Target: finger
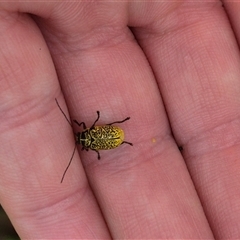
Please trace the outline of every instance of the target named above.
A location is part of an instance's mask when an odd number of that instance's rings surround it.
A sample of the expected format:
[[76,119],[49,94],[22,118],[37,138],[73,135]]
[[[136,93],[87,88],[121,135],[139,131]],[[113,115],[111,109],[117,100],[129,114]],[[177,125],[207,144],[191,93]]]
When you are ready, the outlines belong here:
[[240,4],[239,6],[238,2],[230,1],[223,1],[223,5],[225,10],[226,10],[227,15],[230,21],[231,27],[233,28],[235,36],[236,37],[238,42],[240,42],[240,32],[239,25],[240,19],[239,12]]
[[1,55],[0,60],[0,75],[1,83],[0,94],[1,110],[0,141],[1,146],[0,151],[1,160],[0,165],[0,201],[10,218],[20,237],[24,239],[29,238],[38,238],[59,239],[64,237],[73,238],[92,238],[96,235],[102,238],[109,238],[109,234],[93,195],[90,189],[84,172],[77,160],[75,177],[68,176],[75,179],[70,190],[60,183],[61,177],[74,146],[74,141],[71,128],[67,125],[53,98],[58,97],[59,101],[66,110],[60,91],[59,85],[52,61],[45,42],[38,28],[29,16],[18,13],[18,6],[13,4],[12,12],[1,11],[0,32]]
[[[212,238],[211,233],[199,200],[186,167],[171,135],[163,105],[155,79],[144,54],[126,26],[127,19],[124,14],[125,4],[109,5],[102,4],[90,7],[86,4],[86,8],[79,9],[79,20],[69,21],[71,28],[69,36],[75,36],[75,42],[72,38],[62,39],[61,36],[65,36],[58,27],[61,23],[55,22],[49,32],[56,30],[55,42],[48,41],[49,33],[45,33],[46,38],[52,50],[54,61],[61,79],[61,84],[68,103],[72,119],[85,122],[87,126],[91,126],[95,119],[96,110],[100,110],[102,114],[98,123],[102,125],[114,121],[118,121],[130,116],[130,121],[122,124],[127,140],[133,142],[133,147],[125,145],[113,150],[101,152],[101,161],[97,161],[95,152],[86,152],[81,155],[90,184],[97,198],[107,223],[114,238],[159,238],[180,236],[184,238]],[[74,161],[67,175],[77,174],[73,172],[76,162]],[[136,18],[139,23],[143,17],[147,19],[148,11]],[[107,13],[96,17],[96,13],[107,8]],[[40,20],[39,24],[44,31],[46,22]],[[89,16],[81,14],[82,9],[93,14]],[[161,12],[161,5],[153,5],[153,8],[158,6],[156,12]],[[64,182],[70,187],[71,182]],[[190,215],[184,217],[186,211]],[[117,16],[112,22],[112,16]],[[98,31],[88,31],[94,28]],[[190,211],[188,206],[193,206]],[[199,225],[202,231],[198,231]],[[73,48],[75,54],[71,53]],[[129,15],[134,16],[135,12]],[[173,222],[175,227],[171,227]],[[135,11],[138,9],[136,4]]]
[[[169,21],[160,25],[160,30],[161,40],[157,35],[145,38],[145,31],[136,31],[136,36],[147,55],[157,77],[161,90],[173,132],[178,144],[183,147],[183,154],[202,203],[210,225],[216,238],[238,238],[239,226],[239,176],[238,172],[239,166],[239,108],[240,85],[239,80],[240,75],[239,66],[240,62],[239,55],[239,50],[225,12],[219,3],[209,3],[185,5],[168,15]],[[161,33],[167,33],[162,37]]]

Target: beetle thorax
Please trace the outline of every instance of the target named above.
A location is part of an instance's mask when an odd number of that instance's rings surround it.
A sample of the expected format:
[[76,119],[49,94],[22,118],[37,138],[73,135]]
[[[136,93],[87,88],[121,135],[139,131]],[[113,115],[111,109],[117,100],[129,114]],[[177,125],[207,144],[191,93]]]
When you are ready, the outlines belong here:
[[85,147],[89,147],[91,144],[91,135],[89,133],[89,129],[87,129],[82,132],[78,132],[76,135],[76,143],[79,144],[80,144]]

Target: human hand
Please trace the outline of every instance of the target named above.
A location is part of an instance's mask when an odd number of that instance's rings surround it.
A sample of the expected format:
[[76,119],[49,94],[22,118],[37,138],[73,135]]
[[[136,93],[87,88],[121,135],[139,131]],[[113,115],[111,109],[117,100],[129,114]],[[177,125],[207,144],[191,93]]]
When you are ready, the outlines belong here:
[[[208,239],[215,238],[230,239],[239,238],[239,193],[240,172],[239,167],[239,110],[240,90],[239,51],[237,43],[239,39],[239,3],[226,3],[229,19],[219,2],[129,2],[84,2],[30,2],[0,3],[1,15],[0,27],[1,61],[0,113],[1,119],[0,132],[0,201],[21,238],[64,239],[105,239],[109,238],[126,239]],[[124,130],[126,140],[133,143],[133,147],[123,145],[113,150],[101,151],[101,161],[97,160],[96,152],[80,152],[76,154],[62,184],[60,180],[74,148],[74,140],[72,130],[60,112],[55,102],[56,97],[66,114],[65,98],[71,118],[86,122],[89,127],[95,119],[97,110],[101,111],[100,125],[130,116],[131,120],[121,125]],[[74,125],[74,133],[82,130]],[[179,145],[183,148],[182,153],[178,150]],[[230,23],[235,31],[234,35]]]

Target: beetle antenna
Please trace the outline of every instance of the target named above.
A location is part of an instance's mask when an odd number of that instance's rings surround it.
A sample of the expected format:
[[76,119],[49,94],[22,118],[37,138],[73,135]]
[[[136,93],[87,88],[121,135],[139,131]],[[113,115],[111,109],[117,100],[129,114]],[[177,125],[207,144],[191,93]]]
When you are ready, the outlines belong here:
[[76,150],[77,145],[75,143],[75,146],[73,152],[73,153],[69,162],[64,172],[62,177],[61,182],[62,183],[64,178],[67,171],[70,166],[71,163]]
[[60,106],[56,98],[55,99],[56,103],[62,113],[67,121],[70,125],[71,127],[72,125],[71,123],[64,112]]

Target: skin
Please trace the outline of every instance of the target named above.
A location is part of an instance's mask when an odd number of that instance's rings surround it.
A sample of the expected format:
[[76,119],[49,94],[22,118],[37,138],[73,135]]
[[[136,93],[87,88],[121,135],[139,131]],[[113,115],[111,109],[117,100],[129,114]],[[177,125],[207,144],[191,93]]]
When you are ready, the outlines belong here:
[[[240,35],[240,4],[228,1],[222,6],[220,1],[189,2],[185,1],[135,2],[46,2],[30,2],[20,1],[15,3],[0,2],[0,82],[0,201],[19,235],[23,239],[165,239],[235,239],[240,237],[240,156],[239,152],[240,134],[240,60],[238,47]],[[133,147],[126,144],[114,150],[101,151],[101,161],[97,160],[96,152],[77,151],[62,184],[60,180],[74,149],[74,132],[82,131],[76,125],[70,126],[57,107],[55,97],[68,116],[91,127],[98,109],[101,113],[99,125],[120,120],[130,116],[130,120],[119,125],[125,131],[125,140],[134,143]]]

